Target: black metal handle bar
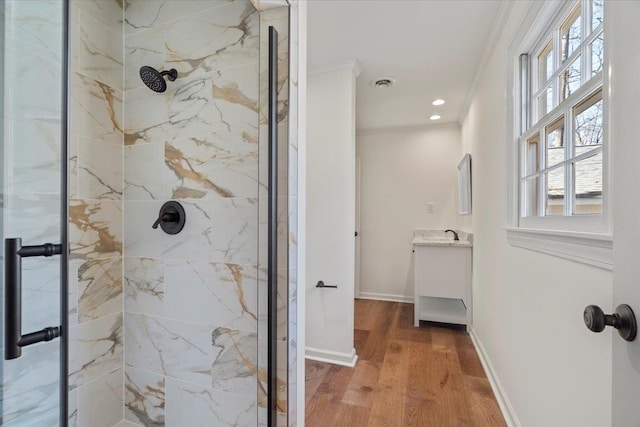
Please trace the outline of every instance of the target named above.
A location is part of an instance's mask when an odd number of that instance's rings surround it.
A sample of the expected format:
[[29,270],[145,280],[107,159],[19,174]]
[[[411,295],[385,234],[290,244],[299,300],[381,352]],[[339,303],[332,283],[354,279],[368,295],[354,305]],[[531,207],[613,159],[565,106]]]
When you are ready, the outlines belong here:
[[22,246],[22,238],[10,238],[5,240],[5,360],[18,359],[22,354],[22,347],[44,341],[50,341],[60,336],[60,327],[47,327],[42,330],[22,335],[22,257],[48,257],[62,254],[62,246],[50,243],[34,246]]

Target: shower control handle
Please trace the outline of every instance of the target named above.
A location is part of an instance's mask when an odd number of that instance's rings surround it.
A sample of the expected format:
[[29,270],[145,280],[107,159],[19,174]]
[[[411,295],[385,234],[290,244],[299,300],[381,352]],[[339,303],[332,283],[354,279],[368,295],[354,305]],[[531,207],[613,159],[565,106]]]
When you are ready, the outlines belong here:
[[176,201],[169,201],[162,205],[159,212],[158,217],[151,227],[156,230],[159,227],[166,233],[171,235],[179,233],[184,228],[186,220],[186,214],[184,209],[180,203]]
[[163,222],[174,223],[179,221],[179,217],[177,214],[173,213],[164,213],[158,218],[152,226],[153,229],[157,229],[161,222]]

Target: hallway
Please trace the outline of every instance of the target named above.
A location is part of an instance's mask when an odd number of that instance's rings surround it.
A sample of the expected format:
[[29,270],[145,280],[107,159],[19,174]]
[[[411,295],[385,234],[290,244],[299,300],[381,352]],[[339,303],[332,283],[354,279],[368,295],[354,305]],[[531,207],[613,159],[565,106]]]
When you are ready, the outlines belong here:
[[464,331],[423,324],[419,330],[413,327],[413,304],[355,299],[355,344],[358,360],[355,369],[313,361],[306,361],[306,423],[307,427],[322,426],[423,426],[427,427],[498,426],[506,425],[470,338]]

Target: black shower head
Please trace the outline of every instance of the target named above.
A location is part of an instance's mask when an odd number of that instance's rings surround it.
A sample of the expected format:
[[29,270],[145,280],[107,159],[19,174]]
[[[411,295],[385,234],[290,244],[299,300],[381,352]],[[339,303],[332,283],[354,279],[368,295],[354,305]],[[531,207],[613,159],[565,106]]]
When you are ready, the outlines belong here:
[[164,71],[160,72],[153,68],[148,66],[141,66],[139,73],[142,80],[145,84],[148,87],[152,90],[159,93],[166,91],[167,86],[163,76],[167,76],[170,81],[176,80],[177,76],[177,69],[172,69],[168,71]]

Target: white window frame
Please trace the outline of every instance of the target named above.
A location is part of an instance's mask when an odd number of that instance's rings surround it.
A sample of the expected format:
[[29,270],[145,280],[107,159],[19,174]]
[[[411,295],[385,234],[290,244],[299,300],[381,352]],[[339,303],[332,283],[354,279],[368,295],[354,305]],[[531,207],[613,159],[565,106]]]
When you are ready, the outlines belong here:
[[[527,141],[535,133],[528,124],[534,120],[527,101],[527,93],[531,93],[532,98],[543,89],[533,94],[532,81],[538,78],[538,67],[529,65],[532,71],[522,76],[520,54],[528,54],[528,62],[533,63],[534,56],[542,51],[552,37],[553,29],[559,28],[579,2],[582,8],[590,7],[590,0],[565,0],[558,1],[532,2],[508,51],[508,85],[509,91],[507,116],[507,175],[507,238],[512,245],[565,258],[611,270],[612,266],[611,176],[609,162],[612,142],[610,138],[608,106],[609,102],[608,90],[609,84],[607,36],[604,37],[604,66],[600,77],[581,82],[581,86],[571,97],[571,103],[567,100],[560,102],[559,86],[554,82],[555,87],[556,106],[552,112],[540,120],[536,128],[543,128],[583,100],[589,98],[602,83],[603,117],[603,177],[602,214],[590,215],[528,217],[523,215],[521,199],[525,194],[522,187],[521,172],[526,165],[521,153],[522,141]],[[582,21],[583,46],[588,46],[598,33],[586,33],[587,23]],[[576,55],[581,54],[582,70],[586,67],[585,49],[577,49],[566,62],[567,67]],[[565,200],[572,200],[572,184],[567,178],[565,185]],[[558,44],[554,41],[554,61],[559,59]],[[556,67],[554,62],[554,78],[560,74],[564,67]],[[565,125],[565,137],[572,135],[573,123],[568,129]],[[576,159],[565,156],[565,161],[568,166]],[[538,150],[544,150],[545,141],[541,139]],[[606,16],[607,0],[605,0],[605,30],[607,25]]]

